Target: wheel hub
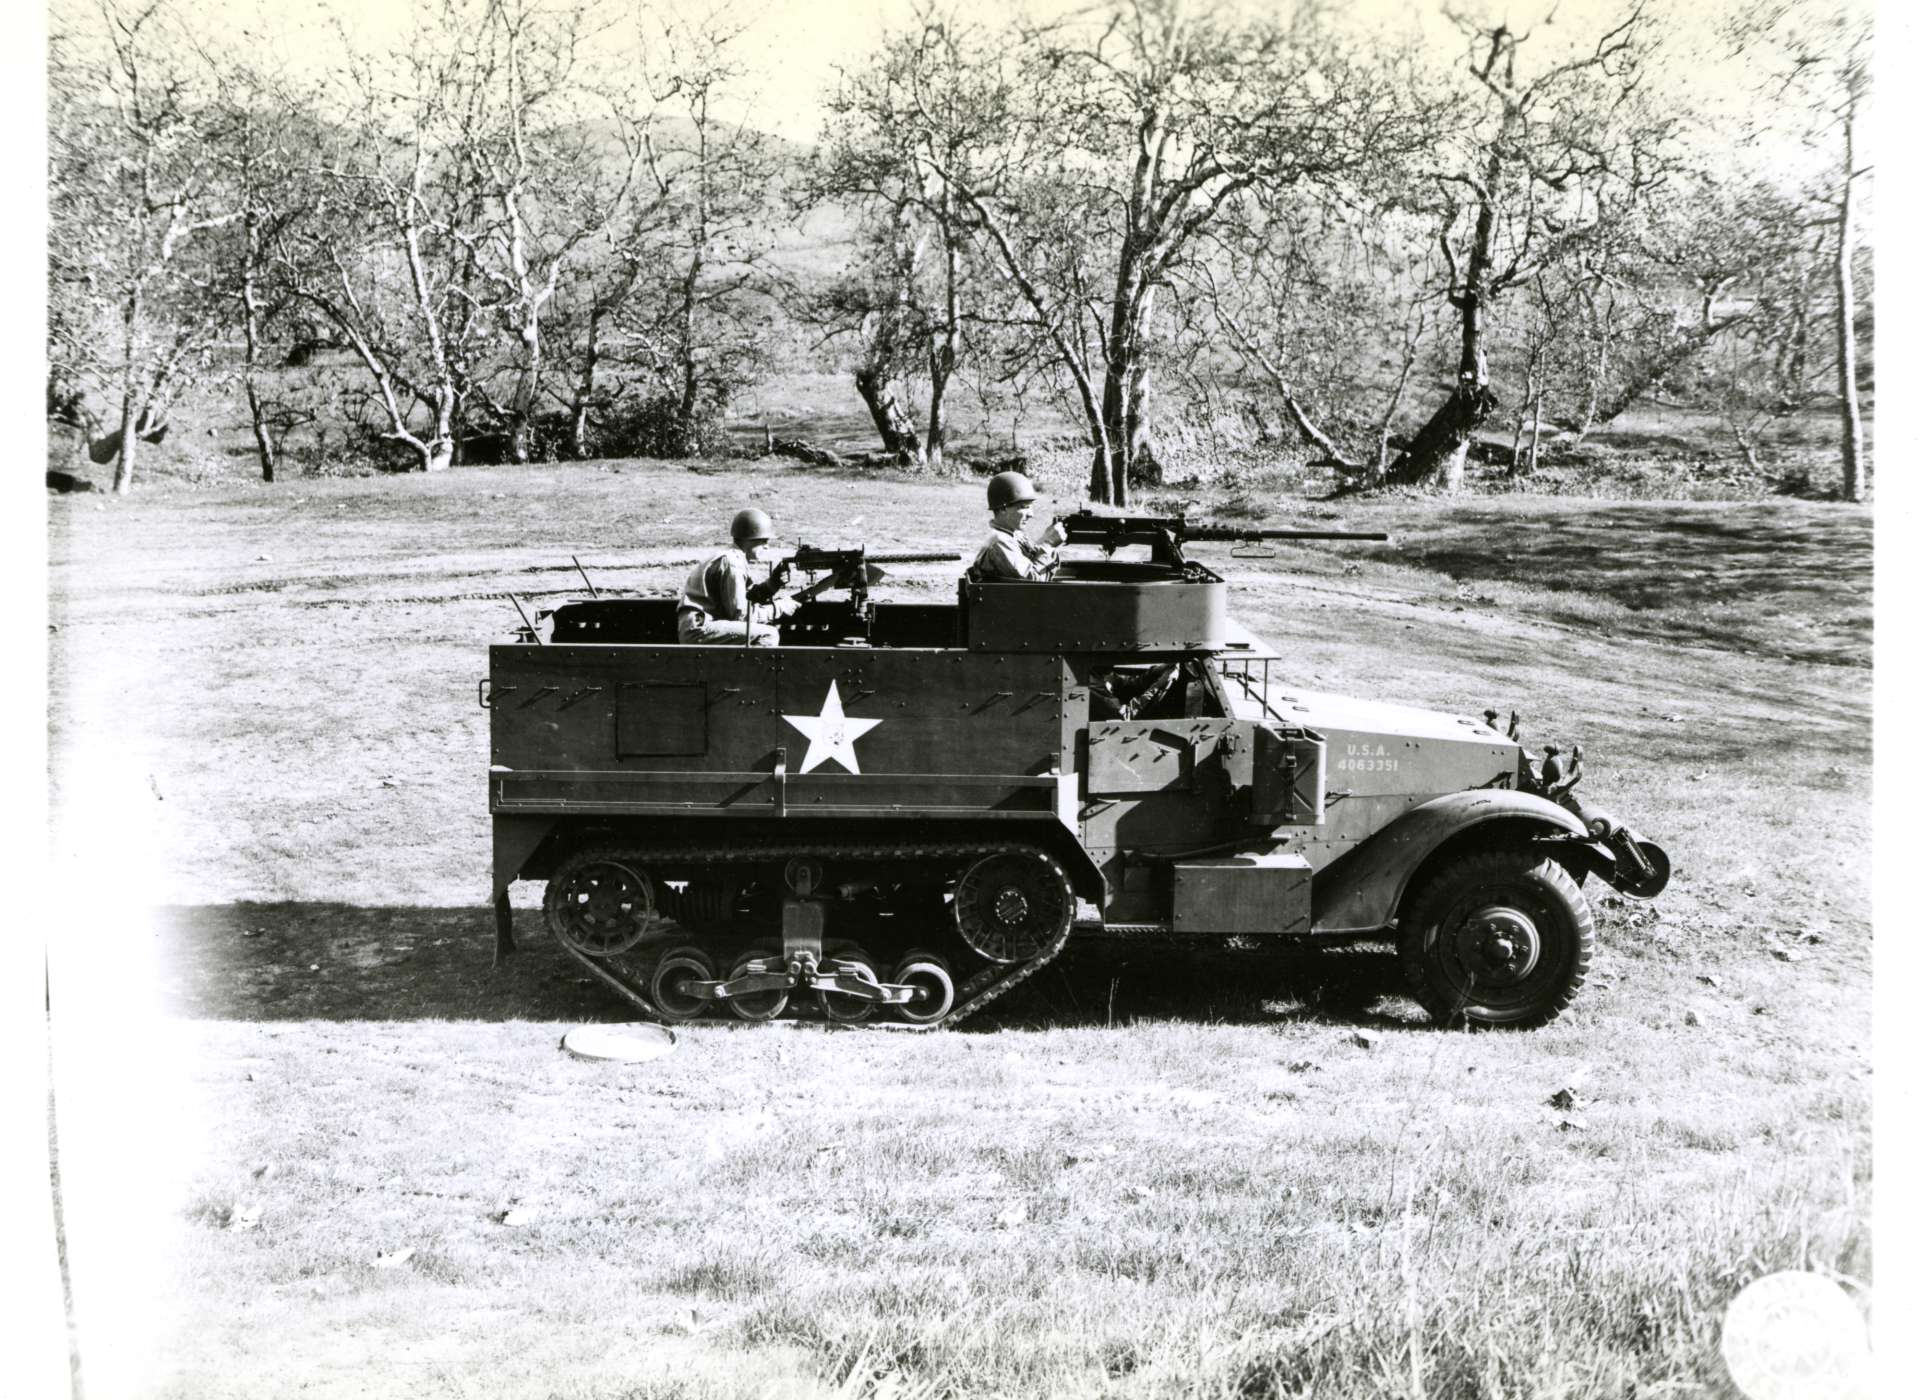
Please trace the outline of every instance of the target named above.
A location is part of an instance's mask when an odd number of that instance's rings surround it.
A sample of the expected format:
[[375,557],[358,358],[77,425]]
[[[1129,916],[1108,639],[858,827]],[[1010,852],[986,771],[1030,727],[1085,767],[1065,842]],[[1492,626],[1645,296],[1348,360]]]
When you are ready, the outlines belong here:
[[1025,894],[1017,888],[1009,886],[1002,889],[996,895],[991,907],[995,918],[1003,924],[1017,926],[1027,918],[1030,911],[1030,904]]
[[1523,911],[1507,906],[1489,906],[1473,912],[1462,923],[1455,943],[1463,965],[1481,985],[1511,985],[1525,978],[1537,967],[1541,954],[1541,939],[1535,923]]

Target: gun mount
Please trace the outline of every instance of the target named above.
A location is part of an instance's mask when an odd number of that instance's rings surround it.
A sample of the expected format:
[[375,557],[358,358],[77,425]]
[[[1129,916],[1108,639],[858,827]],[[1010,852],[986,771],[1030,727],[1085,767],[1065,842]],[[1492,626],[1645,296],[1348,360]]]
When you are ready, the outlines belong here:
[[776,562],[768,582],[774,586],[764,596],[770,597],[793,570],[819,576],[800,595],[804,600],[835,587],[844,587],[848,594],[848,608],[858,631],[865,632],[870,629],[869,588],[887,576],[881,565],[892,564],[957,562],[963,557],[956,553],[907,553],[869,554],[863,546],[829,549],[802,543],[792,555]]

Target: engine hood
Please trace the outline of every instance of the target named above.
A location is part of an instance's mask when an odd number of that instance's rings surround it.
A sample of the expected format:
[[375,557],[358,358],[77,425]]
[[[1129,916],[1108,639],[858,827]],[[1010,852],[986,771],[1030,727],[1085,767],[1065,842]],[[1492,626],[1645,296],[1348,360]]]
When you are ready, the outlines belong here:
[[1470,740],[1480,744],[1505,744],[1517,750],[1519,745],[1476,719],[1389,702],[1307,690],[1275,682],[1267,684],[1263,693],[1257,683],[1249,690],[1229,678],[1227,688],[1237,719],[1278,720],[1324,732],[1377,734],[1424,740]]

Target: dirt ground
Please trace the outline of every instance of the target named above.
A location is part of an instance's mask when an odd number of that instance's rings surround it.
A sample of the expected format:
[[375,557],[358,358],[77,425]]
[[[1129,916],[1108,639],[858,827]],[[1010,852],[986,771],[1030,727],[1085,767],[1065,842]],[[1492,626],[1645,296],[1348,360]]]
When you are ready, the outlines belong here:
[[[55,1022],[138,1010],[171,1051],[115,1091],[75,1063],[73,1175],[80,1336],[126,1394],[1034,1394],[1291,1393],[1309,1373],[1322,1394],[1432,1393],[1727,1394],[1713,1363],[1716,1318],[1738,1284],[1769,1268],[1814,1268],[1869,1306],[1871,517],[1827,504],[1474,500],[1452,511],[1407,501],[1274,510],[1271,522],[1393,529],[1394,547],[1285,547],[1261,561],[1219,556],[1237,618],[1278,645],[1301,684],[1466,712],[1519,710],[1527,737],[1581,740],[1593,791],[1674,854],[1674,888],[1650,907],[1599,899],[1603,958],[1564,1021],[1531,1036],[1436,1036],[1398,988],[1390,954],[1087,941],[964,1032],[928,1037],[694,1030],[663,1078],[560,1069],[553,1046],[568,1025],[627,1017],[537,932],[537,888],[515,890],[525,948],[490,971],[484,648],[517,624],[508,591],[532,609],[580,592],[575,555],[602,588],[666,593],[748,495],[774,513],[786,543],[964,550],[982,529],[977,481],[882,480],[775,465],[609,463],[49,500],[49,729],[55,885],[87,894],[84,919],[136,918],[96,946],[53,936]],[[188,1123],[135,1201],[119,1200],[87,1134],[139,1092]],[[707,1178],[794,1225],[771,1233],[670,1204],[708,1198]],[[153,1240],[151,1276],[110,1284],[109,1222]],[[947,598],[953,566],[903,566],[887,596]],[[544,1225],[503,1230],[511,1198],[541,1203]],[[1576,1127],[1543,1105],[1574,1083]],[[1380,1231],[1418,1215],[1425,1244]],[[1345,1220],[1371,1255],[1329,1243]],[[953,1091],[899,1098],[902,1077]]]

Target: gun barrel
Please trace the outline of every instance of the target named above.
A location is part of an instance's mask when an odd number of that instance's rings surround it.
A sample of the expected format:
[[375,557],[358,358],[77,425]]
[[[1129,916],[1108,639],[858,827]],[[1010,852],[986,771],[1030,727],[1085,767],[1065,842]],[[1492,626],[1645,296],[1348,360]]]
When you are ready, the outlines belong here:
[[963,558],[962,554],[947,552],[919,553],[868,553],[861,549],[837,549],[802,547],[789,558],[794,567],[807,570],[814,570],[845,567],[860,563],[879,564],[934,562],[956,562]]
[[1191,526],[1184,531],[1184,539],[1198,541],[1293,540],[1340,540],[1392,542],[1389,532],[1270,528],[1242,528],[1222,526]]

